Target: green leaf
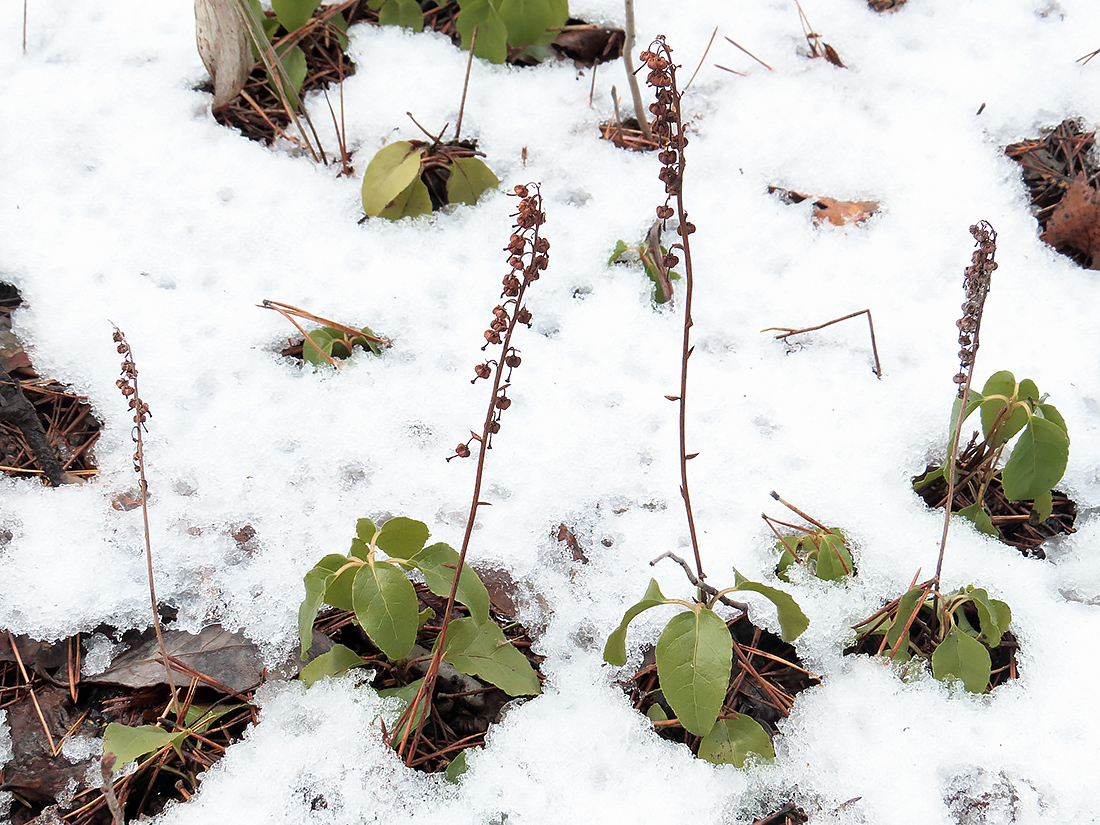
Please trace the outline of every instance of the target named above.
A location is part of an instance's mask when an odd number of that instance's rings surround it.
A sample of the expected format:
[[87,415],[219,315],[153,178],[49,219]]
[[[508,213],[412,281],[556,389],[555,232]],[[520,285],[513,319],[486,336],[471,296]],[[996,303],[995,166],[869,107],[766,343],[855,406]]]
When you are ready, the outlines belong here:
[[341,50],[346,51],[349,45],[349,40],[347,36],[347,29],[348,23],[343,13],[332,15],[329,19],[329,23],[334,32],[336,38]]
[[755,582],[747,581],[735,570],[736,590],[756,592],[768,598],[777,608],[782,640],[788,642],[792,641],[802,634],[809,625],[808,619],[793,597],[781,590]]
[[332,355],[332,335],[323,329],[311,330],[303,342],[303,360],[315,366],[326,366],[330,363],[321,353]]
[[[1010,371],[1001,371],[991,376],[983,389],[983,395],[987,398],[981,404],[981,416],[984,437],[990,439],[994,423],[998,416],[1008,403],[1018,401],[1016,380]],[[1021,404],[1013,403],[1007,412],[1008,420],[1002,419],[996,445],[1004,443],[1014,436],[1028,421],[1027,409]],[[1004,396],[1004,398],[988,398],[992,395]]]
[[783,551],[776,568],[777,576],[784,581],[790,581],[788,574],[790,567],[796,563],[796,557],[801,539],[796,536],[790,536],[779,539],[776,543],[775,549]]
[[537,675],[526,656],[510,643],[499,626],[491,622],[479,623],[471,616],[450,622],[444,648],[444,658],[460,671],[469,675],[476,676],[495,685],[511,696],[539,694],[541,690]]
[[1047,404],[1038,404],[1036,408],[1037,412],[1044,418],[1060,427],[1066,433],[1068,439],[1068,429],[1065,420],[1059,412],[1053,405]]
[[629,248],[626,243],[626,242],[620,239],[617,242],[612,253],[607,262],[609,265],[618,261]]
[[614,666],[621,666],[625,665],[627,658],[625,643],[627,631],[630,622],[640,613],[653,607],[669,603],[661,592],[658,584],[655,579],[651,579],[646,592],[641,600],[626,611],[620,625],[610,636],[605,645],[603,657],[605,661]]
[[[436,596],[449,597],[459,559],[459,553],[445,543],[438,543],[427,547],[408,557],[408,561],[423,573],[428,587]],[[489,617],[490,598],[484,585],[478,576],[468,565],[464,563],[456,595],[457,600],[468,608],[475,619],[480,623],[487,622]]]
[[375,542],[376,546],[384,550],[390,557],[398,559],[408,559],[423,549],[430,533],[425,523],[405,517],[395,517],[386,521],[379,530]]
[[[288,49],[284,48],[281,52],[277,51],[280,63],[288,81],[290,88],[287,103],[297,110],[299,106],[299,93],[308,71],[306,59],[304,51],[299,46],[294,46]],[[280,86],[269,78],[269,82],[276,94],[281,100]]]
[[1069,441],[1065,431],[1048,419],[1033,417],[1029,425],[1020,436],[1008,461],[1002,471],[1003,494],[1011,501],[1017,501],[1033,499],[1049,491],[1061,480],[1067,466]]
[[557,37],[558,33],[547,28],[566,25],[568,15],[567,9],[562,8],[563,4],[551,2],[551,0],[500,0],[500,15],[507,27],[509,45],[515,48],[533,44],[537,45],[550,43]]
[[683,728],[697,736],[704,736],[711,730],[721,710],[729,684],[732,664],[732,638],[725,622],[713,610],[697,607],[673,616],[659,639],[656,648],[656,663],[662,692]]
[[1019,402],[1030,402],[1029,407],[1032,407],[1039,402],[1041,396],[1035,383],[1030,379],[1023,379],[1019,384],[1016,390],[1016,397]]
[[120,769],[128,762],[153,753],[168,745],[173,744],[178,735],[153,725],[146,725],[132,727],[113,722],[108,724],[104,734],[103,747],[105,755],[112,754],[116,757],[112,766],[114,770]]
[[474,157],[469,158],[457,158],[453,160],[451,170],[446,186],[448,202],[474,205],[485,191],[496,188],[500,181],[481,159]]
[[352,590],[353,604],[356,617],[361,627],[374,644],[392,661],[397,662],[407,657],[415,641],[418,615],[418,603],[413,585],[401,570],[391,563],[378,562],[363,565],[356,574]]
[[432,213],[432,204],[429,192],[423,180],[417,177],[387,206],[378,215],[389,220],[399,220],[406,217],[414,217]]
[[1035,512],[1039,522],[1045,521],[1053,514],[1053,491],[1049,491],[1034,498],[1032,508]]
[[[895,619],[886,635],[888,650],[892,650],[898,643],[903,631],[916,611],[920,611],[918,605],[923,605],[923,601],[927,591],[920,587],[914,587],[903,596],[899,601]],[[907,650],[908,644],[908,631],[904,633],[905,640],[898,649],[903,652]]]
[[923,476],[913,482],[913,488],[915,492],[919,493],[934,481],[944,477],[945,470],[942,466],[929,471]]
[[272,7],[280,23],[288,32],[292,32],[306,24],[319,4],[316,0],[272,0]]
[[416,0],[388,0],[379,10],[379,25],[397,25],[419,32],[423,30],[423,12]]
[[362,541],[369,544],[378,530],[373,521],[368,518],[359,518],[356,524],[356,535]]
[[1012,614],[1009,605],[1001,600],[992,599],[991,602],[996,611],[997,615],[996,626],[1000,628],[1002,632],[1006,632],[1010,626]]
[[652,721],[656,722],[661,721],[667,721],[668,717],[664,709],[660,704],[656,702],[650,706],[646,713],[646,717]]
[[843,535],[836,531],[832,531],[819,537],[819,547],[816,553],[816,563],[815,574],[820,579],[830,581],[842,581],[853,572],[854,566],[850,551],[845,542]]
[[974,693],[987,693],[991,671],[991,662],[989,651],[977,639],[953,629],[934,651],[932,657],[933,676],[940,681],[947,681],[953,678],[960,679],[967,690]]
[[758,755],[767,761],[775,761],[775,752],[770,737],[762,726],[752,718],[744,714],[740,714],[733,718],[719,720],[699,744],[698,757],[714,764],[732,764],[738,768],[742,767],[750,754]]
[[301,670],[299,677],[308,687],[320,680],[327,677],[339,676],[351,669],[365,664],[364,660],[352,650],[341,644],[335,644],[331,649],[316,658]]
[[478,31],[474,51],[475,56],[499,64],[505,63],[508,55],[508,28],[501,16],[496,0],[459,0],[460,12],[456,19],[456,27],[462,37],[462,50],[469,51],[472,33],[475,27]]
[[982,504],[977,502],[957,511],[957,513],[971,521],[980,532],[993,536],[1000,535],[992,523],[990,515]]
[[1000,645],[1002,635],[1009,628],[1000,625],[1000,614],[985,590],[981,588],[967,588],[966,594],[977,608],[981,629],[981,638],[991,649]]
[[365,213],[371,217],[380,215],[419,176],[422,151],[407,141],[397,141],[382,148],[371,160],[364,174],[362,186],[362,201]]
[[452,784],[458,784],[460,777],[467,771],[466,750],[462,750],[455,756],[444,771],[444,777],[446,781]]
[[302,659],[305,660],[306,654],[312,645],[313,625],[320,607],[324,602],[326,589],[335,576],[335,572],[346,563],[347,559],[337,554],[328,554],[304,575],[304,581],[306,596],[299,609],[299,636],[302,649]]

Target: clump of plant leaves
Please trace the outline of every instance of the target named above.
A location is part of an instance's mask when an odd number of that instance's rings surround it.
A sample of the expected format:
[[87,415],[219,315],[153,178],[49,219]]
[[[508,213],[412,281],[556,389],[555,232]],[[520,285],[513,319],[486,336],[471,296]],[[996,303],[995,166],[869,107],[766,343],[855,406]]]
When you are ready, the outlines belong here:
[[[800,667],[789,642],[800,636],[809,622],[792,597],[777,589],[745,579],[735,572],[736,586],[718,591],[705,584],[693,601],[666,598],[654,579],[641,600],[626,611],[618,628],[611,634],[604,648],[604,660],[619,667],[627,662],[626,639],[629,623],[647,609],[665,605],[678,605],[685,608],[670,619],[657,642],[652,655],[634,677],[637,704],[666,736],[680,737],[700,758],[719,764],[743,766],[750,753],[770,761],[775,755],[770,741],[778,719],[787,716],[795,693],[819,681]],[[719,603],[731,604],[726,595],[735,592],[755,592],[768,598],[778,608],[781,640],[751,625],[739,603],[740,615],[727,622],[715,609]],[[765,637],[771,647],[782,646],[775,651],[760,646]]]
[[384,217],[392,220],[426,214],[450,204],[464,203],[472,206],[487,190],[498,188],[499,180],[481,159],[484,155],[476,150],[476,143],[467,140],[451,142],[410,140],[395,142],[384,147],[372,158],[364,174],[362,185],[362,204],[367,217]]
[[351,335],[345,330],[334,327],[324,327],[309,332],[302,345],[302,357],[308,363],[319,366],[331,363],[331,359],[345,360],[350,357],[355,348],[368,351],[375,355],[381,355],[382,351],[372,330],[368,327],[364,327],[360,330],[364,335]]
[[[782,499],[774,490],[771,495],[809,523],[810,527],[780,521],[762,513],[762,517],[776,535],[775,550],[782,554],[776,569],[777,576],[784,581],[790,581],[788,573],[791,567],[796,564],[801,565],[818,578],[829,581],[841,581],[855,573],[853,558],[844,533],[839,528],[829,527],[812,518]],[[782,536],[776,526],[797,530],[800,534]]]
[[[1058,532],[1071,532],[1076,507],[1063,495],[1052,489],[1062,479],[1068,460],[1069,438],[1065,420],[1031,379],[1017,380],[1010,371],[1000,371],[990,377],[980,393],[971,388],[965,408],[957,399],[952,415],[952,424],[979,411],[982,429],[961,452],[955,468],[956,477],[952,509],[970,520],[980,531],[998,537],[1029,555],[1043,556],[1038,543]],[[914,490],[933,506],[945,506],[947,486],[945,467],[931,468],[914,482]],[[1003,454],[1014,437],[1016,441],[1007,460],[1001,465]]]
[[913,587],[901,597],[892,601],[871,617],[855,626],[858,642],[844,652],[880,655],[904,665],[903,674],[908,675],[930,663],[933,676],[942,682],[961,681],[966,690],[975,693],[986,693],[994,687],[1017,676],[1015,636],[1010,632],[1011,610],[1005,602],[991,598],[985,589],[967,586],[947,595],[938,592],[930,581]]
[[669,251],[660,241],[660,224],[654,224],[656,234],[652,231],[647,239],[632,246],[622,239],[618,240],[614,249],[608,260],[608,264],[639,261],[642,265],[646,275],[653,283],[652,301],[656,304],[662,304],[671,300],[673,292],[671,281],[680,279],[681,275],[665,267],[663,262]]
[[555,56],[548,46],[559,34],[555,29],[564,26],[569,19],[568,0],[458,0],[460,11],[456,23],[463,49],[469,51],[475,28],[477,32],[472,51],[476,56],[499,64],[522,53],[537,62]]
[[[433,622],[444,606],[454,582],[460,554],[444,543],[426,545],[430,533],[424,523],[397,516],[377,528],[370,519],[360,519],[348,555],[327,555],[304,576],[306,595],[299,612],[299,633],[303,659],[313,644],[314,622],[323,603],[347,612],[341,627],[352,626],[370,646],[338,644],[309,664],[301,674],[308,683],[366,664],[382,671],[384,679],[375,683],[384,693],[411,703],[420,688],[441,628]],[[447,673],[442,670],[424,724],[425,735],[409,765],[435,771],[446,767],[463,748],[482,743],[484,730],[510,698],[540,693],[540,680],[530,658],[515,645],[524,632],[512,623],[497,621],[485,583],[465,564],[457,581],[456,601],[464,609],[450,623],[442,651]],[[458,699],[467,699],[463,706],[476,705],[483,725],[455,725],[452,713]],[[407,574],[418,570],[425,581],[419,593]]]

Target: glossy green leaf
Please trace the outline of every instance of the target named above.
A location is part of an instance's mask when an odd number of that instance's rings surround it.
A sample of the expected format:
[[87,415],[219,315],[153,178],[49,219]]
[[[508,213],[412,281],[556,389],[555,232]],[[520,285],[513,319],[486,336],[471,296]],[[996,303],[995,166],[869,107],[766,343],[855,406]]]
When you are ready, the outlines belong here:
[[816,562],[815,573],[818,578],[827,581],[842,581],[854,571],[854,561],[842,535],[837,531],[830,531],[830,533],[819,536],[819,543],[815,555]]
[[1057,409],[1053,405],[1042,403],[1044,404],[1038,404],[1036,408],[1038,412],[1042,417],[1058,426],[1066,433],[1068,439],[1068,429],[1065,420]]
[[913,482],[913,488],[915,492],[920,493],[933,482],[944,477],[945,471],[943,467],[939,467],[931,470]]
[[933,676],[940,681],[947,681],[954,678],[961,680],[967,690],[974,693],[987,693],[991,670],[991,661],[988,649],[976,639],[953,629],[934,651],[932,657]]
[[378,530],[373,521],[368,518],[359,518],[356,524],[356,536],[362,541],[369,544]]
[[999,535],[991,520],[991,517],[982,504],[975,503],[957,511],[957,513],[971,521],[980,532],[993,536]]
[[1003,627],[1000,623],[1001,615],[986,591],[981,588],[967,588],[967,594],[977,609],[981,628],[981,638],[989,648],[994,648],[1000,645],[1002,635],[1008,628],[1006,623]]
[[398,25],[418,32],[423,30],[424,25],[423,12],[416,0],[388,0],[379,10],[379,25]]
[[378,216],[391,220],[399,220],[403,218],[423,215],[432,213],[432,205],[429,191],[421,178],[417,177],[380,212]]
[[321,352],[331,356],[332,348],[332,336],[325,329],[310,330],[308,335],[303,342],[303,360],[315,366],[326,366],[330,363]]
[[1016,397],[1019,402],[1028,402],[1030,408],[1033,408],[1039,401],[1041,397],[1036,384],[1030,379],[1024,379],[1020,381],[1016,391]]
[[[438,543],[429,546],[408,557],[409,561],[423,573],[428,588],[437,596],[448,597],[452,588],[460,554],[445,543]],[[480,623],[487,622],[489,617],[490,597],[483,583],[468,564],[464,564],[455,598],[470,610],[472,616]]]
[[355,576],[358,570],[358,565],[353,565],[342,571],[329,582],[326,588],[324,602],[340,610],[353,610],[352,593],[352,587]]
[[624,666],[627,659],[625,642],[629,624],[640,613],[653,607],[669,603],[661,592],[658,584],[655,579],[651,579],[646,592],[641,600],[626,611],[620,624],[608,639],[605,645],[603,656],[605,661],[614,666]]
[[781,637],[783,641],[791,642],[803,633],[809,624],[809,620],[794,599],[788,594],[778,589],[759,583],[746,580],[735,571],[736,590],[756,592],[766,597],[776,606],[781,629]]
[[732,638],[725,622],[712,610],[697,608],[675,615],[662,633],[656,647],[656,663],[662,692],[683,728],[697,736],[704,736],[711,730],[721,710],[730,679],[732,663]]
[[328,651],[320,655],[301,670],[299,677],[308,687],[320,680],[327,677],[339,676],[351,669],[365,664],[364,660],[352,650],[341,644],[336,644]]
[[1050,491],[1062,478],[1067,466],[1069,442],[1065,431],[1056,424],[1046,419],[1034,417],[1019,438],[1008,461],[1001,472],[1004,494],[1011,501],[1029,500]]
[[469,675],[476,676],[495,685],[511,696],[539,694],[541,690],[537,675],[526,656],[510,643],[499,626],[492,622],[478,623],[472,616],[451,621],[444,646],[444,658],[460,671]]
[[364,631],[374,644],[392,661],[397,662],[407,657],[415,641],[419,613],[417,598],[412,584],[403,572],[394,565],[386,562],[363,565],[356,574],[352,590],[353,604],[356,618]]
[[379,530],[375,542],[376,546],[385,551],[390,557],[400,559],[408,559],[423,549],[430,533],[425,523],[405,517],[395,517],[386,521]]
[[796,536],[790,536],[779,539],[775,545],[775,549],[782,552],[781,556],[776,568],[776,574],[781,580],[789,582],[788,572],[792,565],[797,564],[796,553],[801,557],[799,546],[801,539]]
[[475,56],[499,64],[505,63],[508,55],[508,28],[500,14],[498,0],[459,0],[460,12],[456,19],[456,27],[462,38],[462,49],[467,52],[470,48],[472,32],[477,28],[477,35],[474,51]]
[[279,22],[288,32],[292,32],[306,24],[319,4],[316,0],[272,0],[272,8],[276,15]]
[[1007,632],[1011,624],[1012,613],[1008,604],[1000,600],[992,599],[991,602],[996,611],[997,615],[996,625],[1004,632]]
[[370,545],[366,542],[357,537],[352,540],[349,552],[349,557],[357,558],[363,561],[369,561],[372,553]]
[[760,724],[746,714],[740,714],[733,718],[718,720],[713,728],[699,744],[698,757],[714,764],[731,764],[739,768],[743,766],[750,754],[755,754],[768,761],[775,761],[775,752],[770,737]]
[[454,159],[446,186],[448,202],[474,205],[485,191],[499,187],[499,180],[482,160],[476,157]]
[[344,13],[331,15],[329,19],[329,24],[334,33],[341,50],[346,51],[349,45],[349,40],[347,36],[347,28],[348,24]]
[[657,722],[667,721],[668,717],[662,705],[658,703],[653,703],[646,712],[646,717],[652,721]]
[[104,755],[113,754],[115,758],[112,768],[118,771],[128,762],[151,754],[170,744],[174,744],[179,735],[153,725],[145,725],[134,727],[112,722],[107,725],[104,735],[103,746]]
[[346,558],[337,554],[328,554],[307,573],[303,578],[306,594],[299,610],[299,635],[302,652],[302,659],[305,660],[306,654],[312,645],[313,625],[320,607],[324,602],[326,589],[335,576],[335,572],[347,562]]
[[909,634],[906,628],[915,612],[919,611],[918,605],[922,605],[927,591],[920,587],[915,587],[900,598],[894,621],[886,634],[887,644],[886,650],[892,650],[904,634],[905,641],[901,644],[899,651],[907,651]]
[[[1008,403],[1013,403],[1006,414],[1007,420],[1002,415],[999,425],[999,435],[995,443],[1000,444],[1009,440],[1026,425],[1028,417],[1027,411],[1023,405],[1017,405],[1017,385],[1013,374],[1008,371],[1001,371],[991,376],[983,389],[983,395],[987,398],[981,404],[981,417],[984,436],[989,440],[992,435],[992,428]],[[989,398],[995,395],[1004,398]]]
[[422,150],[415,148],[407,141],[397,141],[382,148],[371,160],[364,174],[362,186],[362,202],[365,213],[369,216],[379,216],[405,190],[419,177]]
[[499,8],[501,17],[507,28],[509,45],[516,49],[531,44],[537,45],[548,44],[558,36],[558,31],[548,31],[550,27],[564,26],[568,18],[567,4],[546,0],[501,0]]

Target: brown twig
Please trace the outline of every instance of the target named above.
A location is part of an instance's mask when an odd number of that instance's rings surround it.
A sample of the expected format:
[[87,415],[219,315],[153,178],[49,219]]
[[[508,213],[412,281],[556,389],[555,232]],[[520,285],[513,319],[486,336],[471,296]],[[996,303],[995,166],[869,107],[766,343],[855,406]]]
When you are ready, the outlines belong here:
[[51,753],[55,753],[56,748],[53,738],[38,701],[29,675],[24,665],[13,636],[9,630],[8,635],[9,643],[11,647],[21,674],[25,681],[37,714],[49,744]]
[[[694,574],[686,561],[671,551],[666,551],[649,563],[653,566],[663,559],[668,558],[676,562],[681,566],[692,585],[704,593],[712,597],[717,596],[720,591],[714,587],[701,580]],[[748,609],[748,605],[723,595],[718,599],[721,603],[745,613]]]
[[778,327],[764,328],[761,332],[773,331],[781,333],[775,336],[776,340],[787,340],[790,336],[818,330],[840,322],[866,314],[869,326],[870,339],[875,363],[874,370],[877,377],[881,380],[882,374],[870,309],[865,309],[826,322],[818,325],[795,329],[791,328]]
[[467,64],[464,81],[459,113],[456,125],[455,141],[460,140],[461,130],[465,104],[466,100],[469,80],[471,71],[475,45],[479,27],[475,26],[472,31]]
[[727,36],[723,36],[727,41],[748,56],[759,63],[771,72],[775,70],[768,64]]
[[701,69],[704,62],[712,46],[718,30],[717,25],[714,29],[702,56],[695,70],[689,79],[688,83],[684,87],[683,92],[685,92],[689,89],[698,73]]

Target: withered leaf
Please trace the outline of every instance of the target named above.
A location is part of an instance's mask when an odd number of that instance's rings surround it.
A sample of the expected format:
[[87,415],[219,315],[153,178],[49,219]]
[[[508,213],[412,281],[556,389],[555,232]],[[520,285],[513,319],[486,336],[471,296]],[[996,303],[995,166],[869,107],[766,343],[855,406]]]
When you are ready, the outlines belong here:
[[856,202],[842,201],[826,197],[815,199],[814,206],[813,222],[817,225],[827,221],[831,224],[841,226],[851,223],[861,223],[869,218],[877,211],[879,206],[877,202],[865,201]]
[[1069,186],[1063,198],[1055,208],[1040,238],[1060,252],[1074,258],[1090,269],[1100,269],[1100,193],[1088,185],[1086,177],[1079,174]]
[[253,65],[248,25],[236,0],[195,0],[196,32],[196,43],[202,62],[210,74],[214,84],[214,109],[220,108],[232,100],[243,88]]

